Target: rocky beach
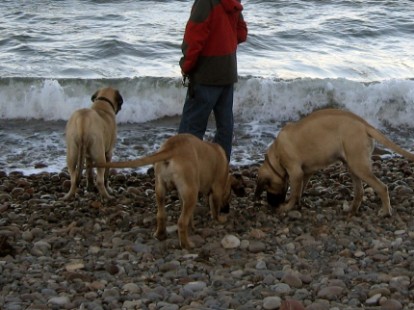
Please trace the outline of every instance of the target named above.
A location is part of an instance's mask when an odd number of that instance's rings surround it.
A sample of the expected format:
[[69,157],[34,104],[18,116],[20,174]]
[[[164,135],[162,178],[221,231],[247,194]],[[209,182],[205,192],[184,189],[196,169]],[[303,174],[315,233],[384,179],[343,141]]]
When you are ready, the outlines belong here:
[[300,208],[291,211],[282,218],[266,205],[265,197],[256,201],[253,196],[258,165],[234,167],[233,171],[241,173],[246,185],[246,197],[233,197],[226,224],[211,221],[206,202],[200,199],[194,216],[195,230],[190,231],[190,237],[196,246],[191,250],[183,250],[179,248],[176,225],[180,210],[179,199],[173,191],[168,197],[168,239],[162,242],[153,237],[156,225],[156,209],[153,174],[112,169],[110,180],[116,199],[102,203],[97,193],[86,192],[84,180],[74,201],[66,202],[61,199],[69,188],[69,177],[66,171],[58,173],[47,172],[29,175],[18,172],[0,172],[0,309],[9,310],[32,309],[303,309],[311,310],[362,309],[382,309],[387,310],[414,309],[414,190],[413,164],[399,157],[373,156],[374,173],[389,187],[391,204],[394,209],[392,217],[381,218],[377,214],[381,206],[379,196],[366,185],[363,203],[358,216],[349,217],[346,212],[352,199],[352,183],[345,167],[340,163],[323,170],[312,178],[304,194]]

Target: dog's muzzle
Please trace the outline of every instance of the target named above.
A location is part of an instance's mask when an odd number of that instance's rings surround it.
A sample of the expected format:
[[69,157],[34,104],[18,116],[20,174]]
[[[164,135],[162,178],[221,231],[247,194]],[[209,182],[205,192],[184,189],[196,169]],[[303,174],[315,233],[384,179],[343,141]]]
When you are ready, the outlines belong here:
[[228,214],[230,211],[230,206],[231,205],[227,204],[223,206],[222,206],[220,210],[221,213]]
[[280,206],[285,200],[285,195],[281,194],[273,194],[269,192],[267,192],[267,201],[270,206],[274,208],[276,208]]

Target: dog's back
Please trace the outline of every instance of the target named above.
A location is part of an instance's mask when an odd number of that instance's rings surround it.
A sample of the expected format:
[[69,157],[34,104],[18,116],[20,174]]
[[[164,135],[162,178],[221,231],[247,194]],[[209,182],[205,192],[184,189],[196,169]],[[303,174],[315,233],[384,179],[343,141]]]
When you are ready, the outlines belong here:
[[[321,158],[346,160],[348,156],[352,156],[356,152],[362,150],[367,152],[363,155],[370,156],[374,147],[373,139],[394,151],[411,160],[414,160],[414,156],[397,145],[386,137],[380,132],[362,118],[348,111],[333,109],[323,109],[312,113],[296,123],[289,124],[283,128],[278,138],[283,139],[291,139],[298,148],[297,151],[306,154],[313,158]],[[320,164],[325,167],[325,162]],[[290,144],[285,142],[285,146]]]
[[188,183],[194,183],[199,187],[199,191],[203,193],[208,193],[211,189],[211,185],[218,181],[223,183],[223,178],[227,177],[228,173],[228,168],[227,159],[224,151],[218,144],[203,141],[193,135],[187,134],[179,134],[170,138],[163,144],[158,153],[169,151],[171,155],[166,159],[154,163],[155,173],[165,180],[168,179],[171,183],[185,182],[180,178],[185,176],[188,180],[184,181]]
[[368,124],[366,122],[350,112],[329,109],[315,112],[295,123],[291,123],[285,126],[280,132],[272,148],[284,148],[277,151],[278,153],[285,154],[294,158],[296,162],[302,166],[306,172],[307,167],[312,167],[311,170],[316,171],[338,160],[346,161],[349,156],[353,154],[355,147],[361,150],[360,144],[364,144],[363,149],[367,151],[366,155],[369,156],[373,149],[373,140],[368,134],[366,128]]

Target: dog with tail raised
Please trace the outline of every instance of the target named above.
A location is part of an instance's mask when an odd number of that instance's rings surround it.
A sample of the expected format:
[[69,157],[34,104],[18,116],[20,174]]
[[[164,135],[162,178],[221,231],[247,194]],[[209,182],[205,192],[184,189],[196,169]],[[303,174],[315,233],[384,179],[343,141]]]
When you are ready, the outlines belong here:
[[218,144],[204,141],[190,134],[178,134],[167,139],[156,153],[132,161],[120,162],[96,162],[95,167],[130,168],[153,164],[155,175],[155,192],[158,209],[157,214],[157,228],[154,236],[161,241],[167,238],[166,224],[167,218],[165,207],[165,199],[167,191],[173,189],[177,190],[181,204],[181,212],[178,222],[178,234],[181,247],[188,249],[195,245],[188,239],[188,229],[192,219],[195,207],[200,193],[208,197],[211,215],[214,220],[225,221],[220,215],[220,211],[228,209],[232,190],[239,196],[244,195],[244,184],[241,176],[234,176],[230,173],[228,161],[224,151]]

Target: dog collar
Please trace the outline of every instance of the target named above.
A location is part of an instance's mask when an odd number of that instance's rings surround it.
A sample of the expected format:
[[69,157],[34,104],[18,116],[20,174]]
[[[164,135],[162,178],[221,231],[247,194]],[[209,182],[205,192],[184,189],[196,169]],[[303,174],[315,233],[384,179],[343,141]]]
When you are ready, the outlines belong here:
[[98,97],[93,101],[95,101],[99,100],[104,101],[110,104],[113,109],[116,114],[117,112],[117,110],[116,110],[114,105],[110,100],[105,97]]
[[267,162],[271,169],[279,178],[283,180],[284,178],[275,168],[271,163],[266,153],[265,158],[265,162]]

